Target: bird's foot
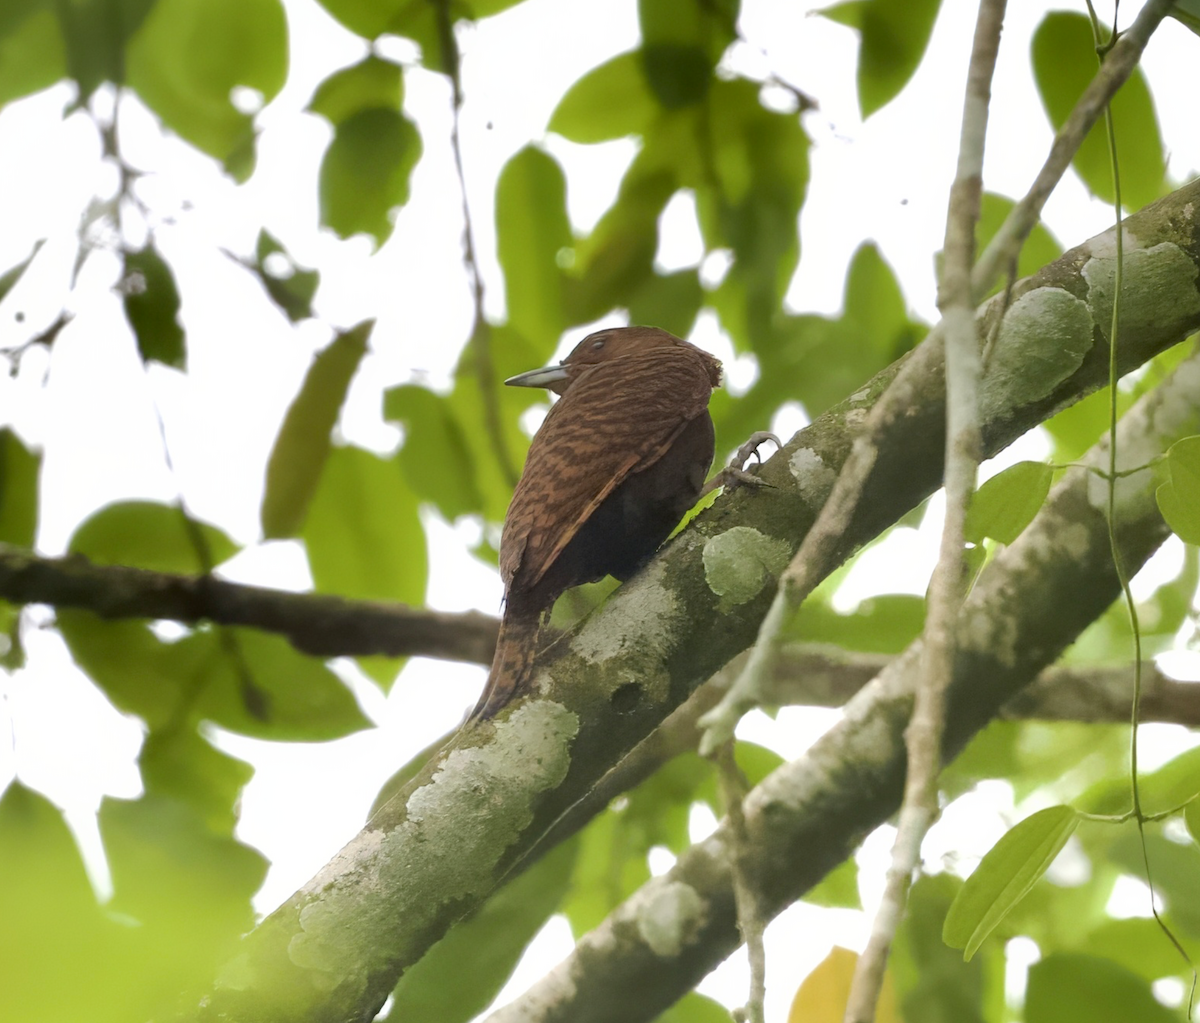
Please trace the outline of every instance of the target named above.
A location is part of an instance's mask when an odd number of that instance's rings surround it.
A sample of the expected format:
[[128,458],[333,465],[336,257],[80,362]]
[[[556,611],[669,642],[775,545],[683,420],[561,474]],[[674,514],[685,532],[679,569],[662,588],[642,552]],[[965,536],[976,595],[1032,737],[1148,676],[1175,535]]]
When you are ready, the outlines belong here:
[[754,433],[738,448],[729,464],[706,483],[701,495],[703,497],[718,487],[723,487],[728,491],[740,485],[748,485],[756,487],[767,487],[772,486],[760,478],[746,471],[745,466],[752,456],[758,458],[761,465],[762,458],[757,449],[767,441],[771,441],[778,448],[783,448],[780,439],[769,431],[760,431]]

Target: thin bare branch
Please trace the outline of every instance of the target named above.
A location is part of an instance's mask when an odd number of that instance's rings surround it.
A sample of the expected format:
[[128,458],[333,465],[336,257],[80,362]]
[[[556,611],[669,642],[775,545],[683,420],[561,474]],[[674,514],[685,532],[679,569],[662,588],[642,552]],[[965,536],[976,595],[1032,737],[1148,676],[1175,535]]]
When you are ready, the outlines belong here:
[[906,736],[907,761],[906,784],[886,884],[866,947],[857,962],[844,1016],[846,1023],[873,1023],[890,950],[903,913],[914,872],[919,867],[921,842],[938,814],[938,778],[947,693],[955,669],[957,616],[966,593],[965,522],[968,503],[974,490],[982,446],[978,398],[981,364],[971,283],[975,230],[979,218],[983,163],[991,87],[1005,15],[1005,0],[981,0],[967,79],[956,177],[950,192],[939,299],[944,329],[947,403],[945,470],[946,510],[938,561],[930,585],[924,636],[922,666]]
[[[754,652],[741,678],[703,723],[709,732],[704,741],[704,749],[714,749],[730,737],[740,717],[759,702],[758,691],[772,675],[782,625],[828,573],[840,554],[841,539],[857,515],[866,484],[879,465],[880,441],[907,415],[926,380],[943,372],[944,323],[939,323],[905,362],[885,393],[874,405],[817,520],[781,578],[774,603],[762,621]],[[1070,163],[1070,159],[1100,115],[1105,104],[1130,75],[1151,33],[1168,11],[1172,0],[1150,0],[1126,34],[1121,38],[1057,135],[1045,164],[1028,195],[1016,207],[974,267],[971,290],[977,298],[986,292],[1012,260],[1037,219],[1047,197]]]
[[14,604],[38,604],[85,609],[105,618],[143,618],[192,624],[203,621],[256,628],[285,636],[299,651],[321,657],[370,655],[425,656],[483,664],[491,662],[498,626],[496,618],[477,612],[447,613],[320,594],[297,593],[230,582],[213,576],[185,576],[121,566],[97,566],[81,556],[48,559],[11,545],[0,544],[0,598]]
[[1015,264],[1022,245],[1040,218],[1041,211],[1085,138],[1101,116],[1108,102],[1131,75],[1150,37],[1173,5],[1173,0],[1149,0],[1131,25],[1110,50],[1099,70],[1057,134],[1044,164],[1027,194],[1013,209],[976,263],[973,274],[973,288],[977,301],[989,290],[999,276]]
[[442,64],[452,86],[452,120],[450,141],[460,190],[463,216],[463,253],[473,302],[473,323],[469,344],[483,407],[484,421],[494,455],[504,477],[512,487],[516,485],[518,475],[505,439],[498,401],[498,385],[491,355],[491,328],[484,314],[484,284],[477,257],[461,141],[461,112],[464,100],[461,84],[461,60],[455,34],[450,0],[437,0],[434,4],[442,53]]

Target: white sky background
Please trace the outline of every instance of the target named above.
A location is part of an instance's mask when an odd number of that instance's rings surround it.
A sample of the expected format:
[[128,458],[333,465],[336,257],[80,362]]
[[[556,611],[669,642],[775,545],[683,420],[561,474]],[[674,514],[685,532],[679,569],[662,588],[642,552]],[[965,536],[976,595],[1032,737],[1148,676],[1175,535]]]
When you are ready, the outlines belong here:
[[[379,450],[393,449],[400,435],[378,419],[382,389],[408,380],[445,384],[472,321],[459,237],[460,203],[449,147],[449,90],[443,78],[417,69],[406,75],[406,107],[420,129],[425,149],[393,238],[374,256],[365,237],[345,242],[317,229],[316,170],[331,131],[324,120],[301,112],[322,77],[365,56],[366,47],[311,0],[288,0],[291,64],[287,87],[262,115],[257,174],[240,189],[178,140],[162,138],[152,118],[133,101],[122,101],[121,142],[127,161],[152,172],[137,188],[154,213],[156,240],[177,273],[188,335],[189,373],[141,367],[113,285],[121,274],[112,238],[89,258],[69,303],[77,319],[61,333],[49,358],[32,351],[15,380],[0,374],[0,420],[45,450],[40,550],[58,555],[80,521],[105,502],[136,497],[173,501],[181,491],[192,511],[251,546],[221,573],[238,580],[301,589],[309,584],[303,553],[293,543],[258,544],[263,468],[285,409],[315,353],[337,328],[376,316],[373,348],[353,386],[341,428],[347,440]],[[933,254],[941,245],[947,189],[952,178],[975,4],[946,2],[921,71],[899,99],[863,125],[854,92],[858,36],[785,0],[744,0],[741,29],[748,42],[727,60],[731,69],[758,78],[772,72],[819,99],[804,123],[814,140],[810,192],[802,220],[802,259],[787,301],[795,311],[837,312],[849,257],[866,238],[878,242],[918,316],[935,319]],[[638,42],[635,0],[528,1],[461,34],[464,84],[463,143],[489,316],[503,319],[503,286],[493,247],[492,188],[503,162],[528,141],[541,141],[566,166],[571,220],[583,233],[608,205],[635,148],[629,140],[584,148],[544,134],[556,98],[588,69]],[[240,837],[262,850],[274,864],[256,905],[267,912],[311,876],[360,826],[380,783],[417,750],[456,725],[483,683],[482,668],[414,659],[386,699],[369,683],[354,688],[378,729],[329,744],[271,744],[222,734],[218,744],[258,768],[244,799]],[[117,713],[74,667],[56,632],[27,628],[28,668],[0,681],[0,787],[14,774],[65,808],[102,889],[106,885],[93,813],[104,795],[135,797],[141,728]],[[63,85],[0,111],[0,271],[25,258],[37,238],[51,239],[8,303],[26,311],[25,323],[0,322],[0,347],[19,344],[55,318],[69,279],[80,215],[94,195],[112,195],[116,174],[101,163],[94,125],[80,114],[58,120],[73,91]],[[1019,197],[1044,159],[1052,137],[1027,67],[1029,38],[1046,7],[1011,4],[994,89],[985,177],[986,188]],[[1200,169],[1192,76],[1200,39],[1168,20],[1151,41],[1145,61],[1176,181]],[[865,931],[859,914],[823,916],[815,942],[812,909],[797,906],[769,929],[768,1017],[781,1019],[797,983],[834,940],[857,947]],[[218,251],[251,252],[260,223],[280,238],[299,263],[322,270],[316,320],[290,327],[248,275]],[[502,590],[496,574],[465,553],[476,525],[430,522],[430,606],[497,612]],[[924,592],[932,564],[935,526],[872,550],[840,594],[848,605],[875,591]],[[1113,216],[1069,175],[1047,206],[1045,221],[1065,247],[1106,228]],[[831,713],[805,710],[749,720],[741,733],[794,757],[834,719]],[[695,264],[703,256],[691,205],[677,198],[665,213],[660,262],[669,268]],[[957,828],[944,821],[928,858],[954,847],[965,862],[985,852],[1001,831],[1001,816],[993,809]],[[567,929],[550,925],[507,993],[514,996],[567,951]],[[700,988],[732,1005],[745,1000],[743,957],[737,955]],[[753,380],[753,361],[737,360],[710,319],[693,336],[727,361],[734,386]],[[1035,435],[1004,456],[1004,464],[1047,450]],[[155,409],[162,413],[175,472],[166,469]],[[381,52],[407,61],[412,48],[392,40]],[[801,425],[798,413],[775,424],[782,433]],[[882,854],[890,840],[876,835],[870,850]],[[1178,546],[1161,556],[1177,565]]]

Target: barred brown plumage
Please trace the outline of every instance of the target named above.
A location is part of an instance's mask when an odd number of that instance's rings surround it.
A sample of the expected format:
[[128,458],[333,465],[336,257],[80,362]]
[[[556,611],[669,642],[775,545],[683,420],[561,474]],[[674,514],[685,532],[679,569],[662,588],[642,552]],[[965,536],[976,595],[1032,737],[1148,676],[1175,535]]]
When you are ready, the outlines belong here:
[[714,453],[714,430],[707,403],[721,376],[721,363],[706,352],[656,327],[625,327],[590,333],[560,364],[511,378],[509,385],[545,387],[561,395],[534,438],[506,516],[500,551],[500,572],[505,585],[505,605],[497,647],[485,690],[471,717],[491,717],[507,704],[528,680],[543,617],[564,589],[611,575],[625,581],[655,552],[701,494]]

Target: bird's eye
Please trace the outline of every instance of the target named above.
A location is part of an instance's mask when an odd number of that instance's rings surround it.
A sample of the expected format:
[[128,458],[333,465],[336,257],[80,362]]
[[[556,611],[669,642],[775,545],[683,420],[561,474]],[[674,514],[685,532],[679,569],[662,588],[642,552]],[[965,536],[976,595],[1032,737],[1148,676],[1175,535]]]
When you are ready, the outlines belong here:
[[603,348],[605,343],[606,342],[602,339],[593,342],[592,347],[595,350],[599,350]]

